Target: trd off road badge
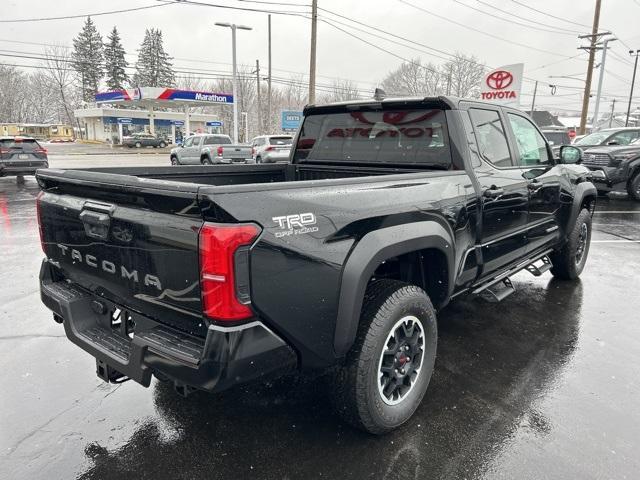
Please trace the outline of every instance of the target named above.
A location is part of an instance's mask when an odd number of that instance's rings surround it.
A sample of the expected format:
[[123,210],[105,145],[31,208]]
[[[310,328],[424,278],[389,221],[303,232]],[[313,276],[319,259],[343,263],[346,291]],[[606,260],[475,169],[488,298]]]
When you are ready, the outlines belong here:
[[318,227],[314,226],[317,222],[315,214],[308,212],[309,213],[304,213],[281,216],[272,217],[272,219],[276,224],[280,230],[275,233],[276,238],[279,238],[287,236],[305,234],[316,232],[318,231]]

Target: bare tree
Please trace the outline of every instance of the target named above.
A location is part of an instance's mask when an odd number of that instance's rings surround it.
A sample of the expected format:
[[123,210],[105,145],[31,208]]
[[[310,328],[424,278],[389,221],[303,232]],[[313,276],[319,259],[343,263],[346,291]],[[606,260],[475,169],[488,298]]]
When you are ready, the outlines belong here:
[[356,83],[350,80],[335,79],[327,91],[319,96],[322,103],[326,103],[344,101],[352,100],[362,98],[362,94],[359,89]]
[[0,65],[0,121],[5,122],[22,122],[26,120],[26,98],[24,86],[26,82],[26,75],[21,71],[12,66],[6,66]]
[[443,65],[441,71],[446,74],[449,80],[451,94],[460,97],[466,97],[471,98],[479,96],[479,85],[487,68],[482,62],[481,64],[475,56],[468,57],[463,54],[456,52],[452,60]]
[[410,62],[405,62],[386,76],[381,85],[387,94],[416,96],[449,94],[464,97],[477,97],[479,93],[479,84],[485,71],[486,67],[474,57],[469,57],[457,52],[452,59],[442,65],[435,65],[431,63],[423,64],[420,59],[415,59]]
[[60,45],[53,45],[45,48],[45,62],[48,76],[55,88],[57,97],[56,101],[59,112],[64,112],[64,117],[58,119],[69,124],[73,124],[73,106],[71,100],[71,89],[73,84],[74,72],[71,66],[72,56],[70,50]]

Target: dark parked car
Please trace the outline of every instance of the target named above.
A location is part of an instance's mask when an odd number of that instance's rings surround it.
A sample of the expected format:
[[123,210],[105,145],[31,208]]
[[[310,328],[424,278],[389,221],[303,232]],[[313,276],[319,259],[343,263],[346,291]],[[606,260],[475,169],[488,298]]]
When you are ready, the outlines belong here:
[[123,137],[122,145],[131,148],[135,147],[138,148],[146,147],[163,148],[167,146],[168,142],[165,138],[161,138],[151,134],[145,133],[135,133],[130,136]]
[[37,168],[48,168],[48,161],[47,150],[40,145],[34,138],[5,136],[0,138],[0,177],[5,176],[13,176],[34,175]]
[[593,181],[599,193],[603,194],[613,191],[626,191],[635,201],[640,201],[640,138],[633,141],[628,146],[617,146],[597,147],[586,150],[583,155],[583,163],[594,172]]
[[571,139],[568,132],[567,128],[542,128],[541,130],[543,134],[546,138],[548,142],[552,149],[553,155],[557,158],[559,154],[560,148],[563,145],[571,145]]
[[585,149],[597,146],[622,145],[627,145],[629,144],[640,136],[640,128],[636,127],[624,127],[620,128],[613,128],[603,129],[585,136],[579,139],[572,144],[584,150]]
[[153,374],[185,395],[194,389],[216,392],[244,382],[293,372],[325,371],[332,380],[332,396],[337,412],[353,425],[372,433],[385,433],[408,421],[421,402],[433,371],[438,337],[435,313],[458,295],[471,294],[500,302],[515,290],[508,278],[524,269],[537,276],[549,270],[557,277],[574,281],[586,265],[597,193],[575,147],[564,145],[556,161],[546,140],[528,116],[519,111],[482,102],[445,97],[359,101],[306,107],[289,164],[119,168],[39,172],[39,222],[45,258],[40,274],[41,296],[70,340],[96,358],[98,377],[115,383],[128,378],[148,387]]

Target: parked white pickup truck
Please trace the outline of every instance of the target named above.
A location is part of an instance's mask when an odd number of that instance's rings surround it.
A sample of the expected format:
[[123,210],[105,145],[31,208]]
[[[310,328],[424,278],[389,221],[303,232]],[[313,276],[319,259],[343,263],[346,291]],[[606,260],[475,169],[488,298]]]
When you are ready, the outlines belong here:
[[184,141],[182,145],[171,150],[170,156],[171,164],[175,165],[202,164],[206,165],[219,164],[244,163],[253,163],[252,154],[252,149],[250,145],[232,144],[232,140],[228,135],[216,134],[197,134],[187,137]]

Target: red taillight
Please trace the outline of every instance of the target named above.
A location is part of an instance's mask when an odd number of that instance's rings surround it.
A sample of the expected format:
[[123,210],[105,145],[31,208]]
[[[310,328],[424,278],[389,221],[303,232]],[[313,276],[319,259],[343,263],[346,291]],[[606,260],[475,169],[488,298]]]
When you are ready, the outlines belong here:
[[37,196],[36,201],[36,210],[38,225],[39,234],[42,251],[46,254],[44,237],[43,224],[41,207],[41,203],[44,192],[40,191]]
[[223,148],[222,146],[218,146],[217,149],[217,155],[221,157],[223,156]]
[[0,148],[0,154],[4,154],[12,152],[11,151],[10,149],[2,148]]
[[[237,273],[244,277],[248,277],[248,264],[245,257],[243,262],[236,253],[243,253],[248,255],[248,251],[239,251],[240,247],[250,245],[262,231],[256,224],[223,224],[205,223],[199,233],[200,270],[201,274],[200,282],[202,294],[203,311],[206,316],[215,320],[224,321],[234,321],[251,317],[253,313],[247,304],[240,301],[237,293],[247,289],[247,284],[241,289],[237,283]],[[236,272],[237,265],[243,265],[247,270],[242,272]],[[241,282],[247,282],[248,278],[243,278]]]
[[48,150],[45,148],[39,147],[41,148],[37,148],[33,151],[36,153],[48,154]]
[[265,148],[265,151],[272,151],[276,148],[273,146],[269,146]]

